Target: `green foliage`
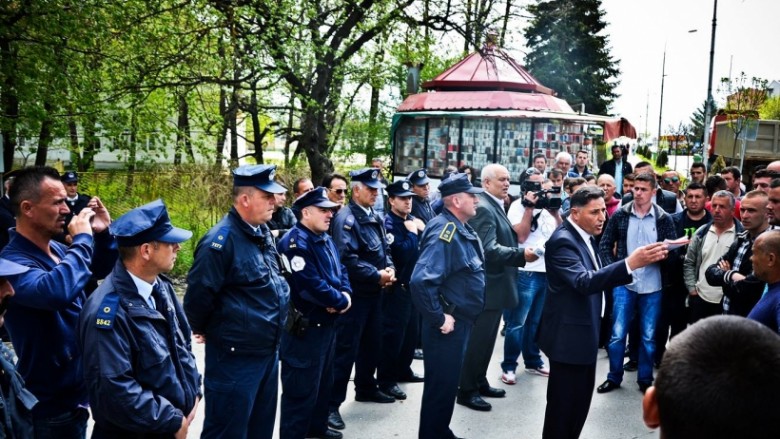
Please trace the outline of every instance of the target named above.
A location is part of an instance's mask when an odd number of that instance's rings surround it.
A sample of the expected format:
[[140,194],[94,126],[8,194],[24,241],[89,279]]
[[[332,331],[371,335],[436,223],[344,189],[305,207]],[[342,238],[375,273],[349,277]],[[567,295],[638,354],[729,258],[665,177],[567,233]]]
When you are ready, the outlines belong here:
[[586,112],[597,114],[608,114],[611,105],[617,95],[614,91],[619,82],[617,78],[620,73],[618,62],[609,54],[610,46],[605,32],[606,24],[600,0],[539,0],[528,6],[528,11],[533,17],[525,32],[529,52],[526,57],[526,66],[529,72],[573,106],[584,103]]
[[656,166],[663,168],[667,166],[668,164],[669,159],[668,158],[668,154],[666,150],[663,150],[658,153],[656,160]]
[[[703,144],[705,129],[704,124],[705,124],[704,120],[707,102],[705,100],[700,107],[696,109],[690,118],[692,135],[692,138],[696,141]],[[710,109],[710,117],[713,117],[717,111],[716,105],[713,102]]]
[[761,106],[759,109],[760,119],[776,120],[780,120],[780,96],[774,96],[768,98]]
[[721,171],[727,167],[724,157],[721,155],[719,155],[713,164],[710,171],[709,172],[710,175],[714,175],[720,173]]

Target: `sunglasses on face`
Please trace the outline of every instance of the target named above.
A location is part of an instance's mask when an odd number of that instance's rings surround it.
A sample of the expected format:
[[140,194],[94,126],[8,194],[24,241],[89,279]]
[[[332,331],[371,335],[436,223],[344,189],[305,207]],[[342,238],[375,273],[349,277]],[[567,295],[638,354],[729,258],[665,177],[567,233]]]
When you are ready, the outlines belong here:
[[673,182],[676,183],[680,181],[681,180],[677,177],[674,177],[670,178],[664,178],[664,182],[667,184],[669,184]]
[[345,194],[347,193],[347,189],[329,189],[330,191],[335,193],[339,195]]

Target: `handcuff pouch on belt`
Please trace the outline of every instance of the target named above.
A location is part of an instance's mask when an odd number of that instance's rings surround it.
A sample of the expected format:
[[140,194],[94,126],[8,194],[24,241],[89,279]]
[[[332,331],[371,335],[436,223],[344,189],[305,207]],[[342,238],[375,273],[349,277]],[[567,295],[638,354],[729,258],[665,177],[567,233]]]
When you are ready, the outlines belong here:
[[309,325],[309,319],[306,317],[290,303],[290,304],[285,325],[285,331],[292,335],[300,337],[304,335]]

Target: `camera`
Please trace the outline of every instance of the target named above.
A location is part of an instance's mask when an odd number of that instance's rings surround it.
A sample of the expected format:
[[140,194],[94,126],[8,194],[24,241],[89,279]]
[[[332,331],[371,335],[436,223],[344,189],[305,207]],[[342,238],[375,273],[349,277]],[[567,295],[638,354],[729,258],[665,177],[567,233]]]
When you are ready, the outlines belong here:
[[557,210],[561,208],[562,202],[560,186],[554,186],[550,189],[544,190],[540,182],[530,181],[527,180],[522,182],[521,189],[523,194],[531,192],[537,197],[537,201],[534,204],[523,197],[522,203],[523,207],[552,210]]

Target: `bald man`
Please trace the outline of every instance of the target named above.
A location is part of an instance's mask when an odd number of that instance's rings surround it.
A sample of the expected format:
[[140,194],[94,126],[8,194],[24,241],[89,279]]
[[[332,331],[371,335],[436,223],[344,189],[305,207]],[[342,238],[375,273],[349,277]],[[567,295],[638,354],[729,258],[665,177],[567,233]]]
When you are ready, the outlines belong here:
[[753,272],[757,278],[767,283],[767,290],[748,315],[749,319],[759,321],[771,329],[776,333],[780,332],[780,230],[770,230],[757,237],[753,245],[753,254],[751,258],[753,265]]

